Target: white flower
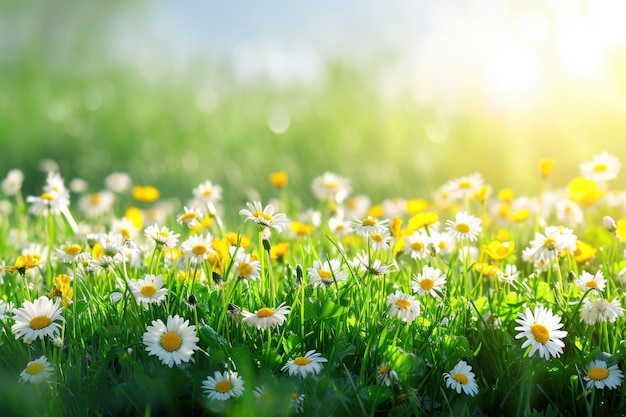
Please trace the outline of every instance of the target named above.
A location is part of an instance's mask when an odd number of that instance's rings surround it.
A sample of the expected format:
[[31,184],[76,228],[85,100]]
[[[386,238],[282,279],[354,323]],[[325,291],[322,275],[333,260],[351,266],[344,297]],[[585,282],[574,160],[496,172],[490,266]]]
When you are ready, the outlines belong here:
[[602,271],[598,271],[593,275],[586,271],[582,271],[580,277],[576,280],[576,284],[580,287],[582,291],[586,291],[590,289],[594,288],[600,291],[604,290],[606,286],[606,280],[603,275]]
[[131,280],[128,282],[128,286],[136,300],[138,302],[147,304],[154,303],[158,305],[166,298],[168,292],[167,288],[163,288],[164,283],[161,275],[146,274],[143,280]]
[[405,322],[410,323],[414,321],[420,314],[420,302],[414,299],[412,295],[405,294],[398,290],[394,294],[390,294],[387,298],[387,303],[389,306],[389,316],[396,316]]
[[159,319],[152,321],[152,325],[148,327],[143,336],[143,342],[149,355],[156,355],[161,361],[164,364],[171,368],[175,364],[180,365],[184,362],[189,362],[192,358],[193,352],[199,348],[196,344],[199,340],[196,334],[195,325],[189,325],[189,321],[176,315],[174,316],[169,316],[166,324]]
[[79,263],[88,260],[91,256],[90,252],[84,251],[82,246],[78,244],[74,243],[66,243],[60,247],[56,249],[57,256],[62,263]]
[[539,352],[540,357],[547,359],[551,359],[551,357],[558,357],[562,354],[564,345],[562,340],[569,332],[560,330],[563,326],[560,316],[553,314],[551,309],[547,309],[542,306],[538,306],[532,311],[527,307],[524,313],[518,313],[519,318],[515,320],[521,326],[515,327],[515,330],[520,332],[515,336],[516,340],[526,336],[526,340],[522,345],[522,350],[531,345],[529,356],[530,358],[535,352]]
[[446,387],[455,390],[459,394],[463,391],[466,395],[475,396],[478,392],[478,386],[475,379],[475,375],[472,371],[472,368],[466,361],[462,360],[448,373],[444,373],[443,376],[446,382]]
[[313,260],[313,266],[307,269],[309,280],[315,289],[316,287],[323,285],[329,285],[335,282],[341,282],[347,280],[348,273],[340,269],[340,261],[332,259],[322,262],[318,260]]
[[147,227],[144,232],[144,235],[159,247],[164,247],[171,248],[176,246],[178,242],[178,238],[180,235],[174,233],[164,225],[161,229],[156,223],[154,225]]
[[9,171],[6,177],[2,182],[2,188],[3,192],[6,196],[15,195],[21,190],[24,178],[23,172],[18,169],[14,169]]
[[413,275],[412,287],[414,291],[420,295],[428,294],[436,298],[443,296],[444,285],[446,284],[446,275],[437,268],[433,268],[427,265],[425,265],[420,273],[416,275]]
[[405,244],[403,251],[405,254],[409,255],[414,259],[425,259],[431,256],[430,243],[431,243],[430,239],[426,233],[422,230],[418,230],[411,235],[404,238]]
[[261,330],[271,327],[282,325],[286,319],[286,315],[290,313],[290,307],[285,305],[285,303],[282,303],[275,309],[265,307],[258,310],[254,313],[247,311],[242,311],[243,318],[243,322],[249,325],[254,326]]
[[393,370],[391,364],[386,362],[377,367],[377,372],[376,379],[378,383],[382,384],[388,387],[393,383],[399,382],[399,378],[395,370]]
[[309,350],[304,356],[289,360],[281,369],[283,371],[287,371],[291,377],[296,375],[304,378],[310,375],[318,375],[321,371],[323,367],[323,363],[328,361],[322,355],[314,350]]
[[355,233],[360,236],[368,236],[372,234],[377,234],[381,235],[389,230],[389,220],[385,219],[381,220],[375,218],[369,215],[366,219],[360,220],[355,217],[351,224],[352,227]]
[[12,331],[16,339],[23,338],[24,343],[30,343],[38,338],[53,337],[58,336],[61,328],[60,322],[64,321],[62,314],[62,307],[59,300],[53,301],[45,296],[41,296],[33,302],[25,301],[22,308],[14,309],[14,315],[15,323],[12,327]]
[[450,220],[446,220],[446,231],[456,239],[461,240],[466,239],[472,241],[476,241],[478,236],[482,231],[481,221],[477,217],[473,216],[466,212],[460,212],[456,214],[454,221]]
[[347,179],[331,172],[326,172],[322,176],[315,177],[312,183],[312,190],[314,195],[318,200],[338,203],[342,203],[347,197],[351,191],[351,188]]
[[380,259],[372,259],[364,250],[359,254],[357,254],[351,264],[354,268],[357,268],[363,271],[367,271],[373,275],[377,276],[381,275],[388,274],[394,270],[395,268],[393,264],[383,264]]
[[193,194],[196,200],[201,203],[216,203],[221,200],[222,196],[222,188],[218,185],[213,184],[210,180],[206,180],[197,187],[193,189]]
[[0,322],[4,322],[9,315],[9,314],[13,314],[14,304],[11,302],[7,302],[3,300],[0,300]]
[[623,373],[616,364],[609,367],[605,361],[601,360],[592,360],[587,369],[587,374],[582,378],[586,381],[586,388],[589,390],[595,387],[597,389],[602,389],[607,388],[612,390],[621,386],[623,378]]
[[129,189],[132,183],[130,176],[126,173],[120,172],[115,172],[108,175],[105,179],[105,186],[109,189],[114,192],[119,193],[123,192]]
[[198,235],[193,235],[183,242],[181,246],[183,256],[193,264],[202,264],[209,254],[214,252],[211,245],[212,245],[213,238],[209,232],[206,236]]
[[593,157],[591,161],[585,162],[580,165],[580,172],[582,176],[600,182],[609,181],[616,178],[621,168],[621,164],[617,158],[605,151]]
[[110,210],[115,200],[114,194],[110,191],[106,190],[100,192],[84,196],[79,199],[78,205],[85,218],[94,218],[106,213]]
[[213,377],[209,376],[202,384],[203,389],[208,398],[222,401],[229,400],[227,399],[241,396],[244,390],[244,382],[242,378],[238,376],[237,372],[229,371],[225,371],[222,373],[216,371]]
[[288,228],[290,221],[284,213],[275,213],[274,205],[268,204],[263,208],[261,202],[255,201],[251,203],[249,201],[247,204],[248,209],[244,209],[240,210],[239,214],[246,217],[245,222],[250,220],[256,223],[263,228],[268,227],[280,232]]
[[180,214],[176,219],[177,223],[181,225],[185,224],[191,228],[199,225],[201,220],[204,214],[199,210],[193,207],[189,208],[186,205],[184,208],[184,213]]
[[246,253],[240,248],[234,252],[234,259],[235,257],[233,268],[238,278],[243,279],[257,279],[260,277],[261,265],[258,260],[252,260],[251,255]]
[[33,384],[37,384],[47,380],[51,376],[54,369],[51,363],[47,360],[46,356],[42,356],[37,359],[33,361],[28,362],[26,368],[22,371],[20,375],[20,379],[25,382],[28,382]]
[[589,325],[593,325],[599,322],[615,322],[617,318],[623,316],[624,311],[620,304],[619,300],[615,298],[610,302],[604,298],[600,298],[592,301],[591,299],[587,298],[581,312],[581,317],[584,322]]

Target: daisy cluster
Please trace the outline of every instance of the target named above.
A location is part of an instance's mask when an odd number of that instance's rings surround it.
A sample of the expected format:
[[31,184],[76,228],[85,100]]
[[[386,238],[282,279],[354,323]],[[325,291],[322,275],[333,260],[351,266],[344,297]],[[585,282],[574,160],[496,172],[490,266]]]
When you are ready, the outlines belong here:
[[[170,369],[184,382],[178,394],[207,414],[254,402],[261,410],[324,415],[356,407],[401,415],[446,413],[445,405],[461,399],[466,407],[481,409],[486,414],[515,413],[535,406],[534,384],[564,412],[584,405],[589,411],[601,406],[584,396],[599,389],[616,392],[615,401],[603,396],[607,403],[624,403],[623,376],[625,333],[623,329],[626,276],[626,192],[609,188],[622,166],[610,153],[604,152],[581,164],[579,175],[562,188],[552,186],[553,159],[541,160],[537,177],[541,192],[536,196],[516,196],[513,188],[494,190],[478,172],[446,182],[430,198],[388,199],[374,205],[366,195],[353,195],[348,178],[328,172],[312,180],[311,190],[318,207],[292,212],[287,172],[272,173],[269,179],[280,195],[263,203],[256,198],[236,208],[222,206],[223,187],[208,180],[193,188],[185,203],[163,199],[154,185],[135,185],[127,173],[113,173],[104,180],[104,189],[90,194],[80,181],[67,189],[59,172],[49,172],[41,194],[22,198],[23,172],[12,169],[3,181],[0,227],[3,231],[0,288],[0,353],[21,357],[20,370],[8,365],[3,371],[21,383],[44,384],[61,396],[72,392],[74,382],[111,373],[95,366],[111,354],[127,379],[140,367],[153,376]],[[503,381],[527,378],[513,391]],[[132,406],[148,400],[134,398],[126,412],[138,412]],[[67,368],[69,360],[83,362]]]

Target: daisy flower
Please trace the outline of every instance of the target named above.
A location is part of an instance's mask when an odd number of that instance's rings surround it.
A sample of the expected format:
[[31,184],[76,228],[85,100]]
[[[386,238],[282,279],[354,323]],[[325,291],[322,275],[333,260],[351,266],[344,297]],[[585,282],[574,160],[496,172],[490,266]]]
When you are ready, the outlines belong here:
[[452,193],[453,197],[457,199],[472,198],[484,183],[484,179],[480,173],[477,172],[470,175],[449,181],[447,185],[448,190]]
[[446,283],[446,275],[437,268],[433,268],[427,265],[425,265],[419,274],[413,276],[412,287],[414,291],[420,295],[428,294],[436,298],[442,297],[444,287]]
[[3,284],[4,282],[4,278],[6,274],[7,270],[6,263],[4,260],[0,260],[0,284]]
[[456,214],[454,221],[450,220],[446,220],[446,231],[456,239],[461,240],[465,239],[476,242],[478,234],[482,232],[481,220],[473,216],[466,212],[460,212]]
[[300,414],[304,413],[304,406],[305,396],[304,394],[300,394],[294,391],[290,395],[290,405],[296,413],[296,414]]
[[312,192],[317,199],[321,201],[327,201],[337,203],[339,204],[343,202],[351,192],[351,188],[347,179],[331,172],[325,172],[322,176],[315,177],[312,183]]
[[52,374],[54,369],[51,363],[47,360],[46,356],[42,356],[37,359],[33,361],[28,362],[26,368],[21,372],[20,376],[20,380],[26,382],[33,384],[37,384],[45,381],[49,379]]
[[529,356],[530,358],[535,352],[539,352],[540,357],[547,359],[559,357],[563,351],[564,344],[562,340],[569,332],[560,330],[563,326],[560,316],[553,314],[551,309],[547,309],[542,306],[538,306],[532,311],[527,307],[524,313],[518,313],[519,318],[515,320],[521,326],[515,327],[515,330],[520,332],[514,337],[518,339],[526,337],[526,341],[522,345],[522,350],[531,345]]
[[462,392],[468,395],[473,396],[478,393],[478,386],[475,379],[475,375],[472,371],[472,368],[466,361],[462,360],[448,373],[444,373],[443,376],[446,382],[446,387],[454,390],[459,394]]
[[61,192],[45,192],[38,196],[29,196],[26,198],[26,202],[32,204],[29,208],[29,212],[35,215],[44,216],[49,215],[47,214],[57,215],[67,209],[70,203],[69,192],[65,189]]
[[267,204],[264,209],[262,205],[258,200],[253,202],[248,202],[247,205],[248,209],[244,209],[240,210],[239,214],[246,217],[245,222],[250,220],[256,223],[260,228],[264,228],[268,227],[280,232],[288,228],[290,221],[284,213],[276,213],[273,204]]
[[376,378],[377,382],[384,385],[388,387],[393,383],[399,382],[399,378],[395,370],[393,370],[390,363],[384,362],[377,368],[377,373]]
[[209,399],[222,401],[241,396],[245,390],[244,385],[245,381],[239,376],[237,372],[231,371],[225,371],[221,373],[215,370],[214,377],[209,376],[202,384],[202,387],[206,395]]
[[313,266],[307,269],[309,280],[315,289],[323,284],[327,286],[335,282],[342,282],[347,279],[348,273],[340,269],[340,262],[334,259],[322,262],[318,260],[313,260]]
[[576,252],[576,243],[578,239],[571,229],[561,226],[548,226],[543,233],[535,232],[535,239],[530,242],[530,247],[525,249],[522,254],[525,261],[533,261],[539,258],[543,258],[549,260],[554,258],[559,254],[564,251],[572,253]]
[[132,183],[130,176],[126,173],[120,172],[114,172],[106,177],[104,183],[106,187],[110,190],[114,192],[119,193],[123,192],[129,189]]
[[189,325],[189,321],[177,316],[168,316],[166,325],[159,319],[152,321],[152,325],[148,326],[147,330],[143,335],[143,342],[149,355],[156,355],[161,361],[165,365],[171,368],[175,364],[180,365],[184,362],[188,362],[192,359],[193,351],[199,349],[196,344],[199,340],[196,334],[195,325]]
[[309,375],[318,375],[321,371],[323,367],[323,363],[328,361],[327,359],[322,357],[320,353],[310,349],[305,355],[294,359],[290,359],[280,370],[288,372],[290,376],[299,376],[303,378],[307,377]]
[[581,318],[587,325],[593,325],[599,322],[615,322],[617,318],[623,316],[624,311],[620,304],[619,300],[616,298],[611,301],[601,298],[593,300],[586,298],[585,303],[581,311]]
[[616,178],[621,168],[621,164],[617,158],[605,151],[593,157],[591,161],[585,162],[580,165],[580,170],[581,176],[600,182],[609,181]]
[[350,222],[340,217],[331,217],[328,221],[328,226],[330,230],[334,233],[336,237],[341,237],[346,235],[352,232],[352,230]]
[[30,343],[38,338],[42,339],[46,337],[57,337],[61,328],[60,322],[64,321],[62,314],[62,307],[58,299],[54,302],[45,296],[41,296],[33,302],[25,301],[22,308],[14,309],[14,314],[15,324],[12,325],[12,331],[17,339],[22,338],[25,343]]
[[163,248],[161,247],[171,248],[176,246],[178,242],[178,237],[181,235],[173,233],[170,229],[165,226],[159,228],[158,224],[153,224],[155,225],[150,226],[145,229],[144,234],[149,240],[155,243],[158,247]]
[[387,298],[387,303],[389,306],[389,316],[396,316],[405,322],[410,323],[414,321],[416,317],[418,317],[420,313],[420,302],[414,299],[412,295],[405,294],[398,290],[394,294],[390,294]]
[[115,199],[114,195],[111,191],[105,190],[100,192],[84,196],[79,199],[78,205],[85,218],[95,218],[109,211],[113,205]]
[[520,274],[515,264],[506,264],[505,268],[497,270],[497,277],[502,281],[515,287],[518,278]]
[[184,212],[178,216],[176,220],[178,224],[182,225],[184,224],[191,228],[195,227],[199,225],[203,215],[201,211],[194,208],[193,207],[189,208],[186,205],[184,208]]
[[181,246],[183,256],[193,264],[199,264],[203,262],[210,253],[214,252],[212,246],[213,236],[208,232],[206,236],[198,235],[193,235],[183,242]]
[[286,306],[285,303],[282,303],[275,309],[265,307],[258,310],[254,313],[247,311],[242,311],[243,318],[243,322],[251,326],[256,326],[259,330],[263,330],[267,328],[282,325],[286,319],[286,315],[290,313],[290,306]]
[[194,197],[198,202],[207,203],[216,203],[221,200],[222,196],[222,187],[218,185],[214,184],[209,180],[205,181],[193,189],[193,193]]
[[357,268],[363,271],[367,271],[373,275],[377,276],[381,275],[388,274],[394,270],[395,268],[393,264],[383,264],[380,259],[372,259],[364,250],[359,254],[357,254],[351,264],[355,268]]
[[391,237],[388,231],[381,233],[372,233],[368,236],[373,250],[389,250],[390,246]]
[[164,283],[161,275],[146,274],[143,280],[131,280],[127,283],[129,288],[137,302],[148,304],[153,303],[159,305],[166,297],[168,292],[167,288],[163,288]]
[[123,217],[119,219],[113,219],[111,222],[110,229],[111,233],[115,233],[119,234],[126,240],[130,240],[135,238],[138,234],[139,230],[135,224],[129,217]]
[[247,254],[240,249],[234,252],[234,269],[236,273],[238,278],[243,279],[257,279],[260,277],[261,265],[260,261],[255,259],[253,260],[250,254]]
[[10,170],[5,178],[2,182],[2,188],[3,192],[6,196],[15,195],[21,190],[24,178],[23,172],[18,169]]
[[582,271],[580,277],[576,280],[576,284],[579,286],[582,291],[586,291],[590,289],[594,288],[600,291],[604,290],[606,286],[606,279],[605,279],[602,271],[598,271],[593,275],[586,271]]
[[404,238],[405,244],[403,251],[405,254],[410,255],[412,259],[424,259],[428,258],[431,254],[430,247],[430,239],[427,234],[423,231],[420,230],[415,232],[411,235]]
[[587,368],[587,374],[582,377],[586,381],[586,389],[591,390],[592,388],[601,389],[607,388],[612,390],[621,386],[623,378],[624,377],[622,372],[616,364],[609,367],[605,361],[601,360],[592,360]]
[[91,257],[90,253],[85,251],[81,245],[74,243],[69,243],[69,242],[56,249],[57,256],[62,263],[79,263],[87,260]]
[[4,322],[9,315],[13,313],[14,305],[12,302],[7,302],[3,300],[0,300],[0,322]]
[[360,220],[355,217],[351,224],[352,227],[355,233],[360,236],[368,236],[372,234],[377,234],[381,235],[389,230],[388,223],[389,225],[389,220],[385,219],[383,220],[379,220],[369,215],[366,219]]

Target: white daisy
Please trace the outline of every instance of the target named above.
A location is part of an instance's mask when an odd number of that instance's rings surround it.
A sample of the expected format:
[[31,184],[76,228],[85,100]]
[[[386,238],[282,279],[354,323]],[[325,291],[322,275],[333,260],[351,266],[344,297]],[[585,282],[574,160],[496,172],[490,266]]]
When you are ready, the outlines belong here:
[[621,386],[624,377],[622,372],[616,364],[609,367],[605,361],[601,360],[592,360],[587,368],[587,374],[582,377],[586,381],[586,388],[590,391],[592,388],[601,389],[607,388],[612,390]]
[[360,220],[355,217],[351,224],[352,227],[355,233],[360,236],[368,236],[372,234],[377,234],[381,235],[389,230],[389,220],[387,219],[380,220],[375,218],[369,215],[366,219]]
[[221,373],[215,370],[214,377],[209,376],[202,384],[202,387],[206,395],[209,399],[223,401],[227,400],[230,398],[238,397],[242,395],[245,389],[244,386],[245,381],[239,376],[237,372],[231,371],[225,371]]
[[349,180],[336,174],[330,172],[326,172],[322,176],[315,177],[312,183],[312,191],[314,195],[318,200],[331,202],[341,204],[351,192],[351,188],[349,184]]
[[465,240],[476,241],[478,236],[482,231],[481,221],[477,217],[473,216],[466,212],[460,212],[456,214],[454,221],[450,220],[446,220],[446,231],[457,240]]
[[94,218],[106,213],[111,209],[115,200],[114,194],[110,191],[106,190],[100,192],[84,196],[79,199],[78,205],[85,218]]
[[497,270],[497,275],[499,279],[508,284],[514,287],[516,286],[516,282],[520,274],[515,264],[506,264],[505,268]]
[[3,192],[6,196],[15,195],[21,190],[24,178],[23,172],[18,169],[11,169],[8,173],[4,180],[2,182],[2,188]]
[[51,363],[47,360],[46,356],[42,356],[37,359],[33,361],[28,362],[26,368],[21,372],[20,377],[21,381],[28,382],[33,384],[37,384],[45,381],[49,379],[53,372],[54,368]]
[[466,361],[462,360],[448,373],[444,373],[443,376],[446,382],[446,387],[453,389],[459,394],[463,391],[466,395],[475,396],[478,392],[478,385],[475,379],[475,375],[472,371],[472,368]]
[[0,322],[4,322],[8,316],[10,318],[9,314],[13,314],[14,304],[11,302],[7,302],[3,300],[0,300]]
[[0,284],[3,284],[4,282],[4,278],[6,274],[7,270],[6,265],[6,261],[2,260],[0,260]]
[[428,294],[436,298],[443,296],[444,285],[446,284],[446,275],[437,268],[433,268],[427,265],[425,265],[419,274],[413,276],[412,287],[414,291],[420,295]]
[[405,244],[403,251],[405,254],[410,255],[412,259],[425,259],[431,256],[430,245],[430,239],[426,233],[422,230],[418,230],[411,235],[404,238]]
[[309,375],[318,375],[321,371],[323,367],[323,363],[327,362],[327,359],[322,357],[320,353],[310,349],[305,355],[294,359],[290,359],[280,370],[288,372],[290,376],[299,376],[303,378],[307,377]]
[[515,327],[515,330],[520,332],[515,336],[516,340],[526,336],[526,340],[522,345],[522,350],[531,345],[529,356],[530,358],[537,350],[541,358],[550,359],[552,357],[559,357],[562,353],[565,345],[562,340],[569,332],[560,330],[563,326],[560,316],[553,314],[551,309],[547,309],[542,306],[538,306],[532,311],[527,307],[524,313],[518,313],[519,318],[515,320],[521,326]]
[[123,192],[129,189],[132,183],[130,176],[126,173],[120,172],[114,172],[107,176],[104,182],[106,187],[110,190],[114,192],[119,193]]
[[390,247],[391,237],[389,232],[387,231],[381,233],[372,233],[369,235],[369,239],[371,246],[373,250],[388,250]]
[[594,288],[600,291],[604,291],[606,284],[606,280],[604,277],[603,272],[599,270],[593,275],[586,271],[582,271],[580,277],[575,281],[582,291],[586,291]]
[[256,279],[260,278],[261,264],[257,259],[252,259],[251,255],[246,253],[240,248],[234,252],[234,261],[233,268],[238,278],[243,279]]
[[307,269],[309,280],[315,289],[316,288],[323,285],[327,286],[336,282],[342,282],[347,279],[348,273],[340,269],[340,261],[333,259],[322,262],[318,260],[313,260],[313,266]]
[[170,229],[169,230],[166,226],[160,227],[156,224],[148,227],[144,230],[144,234],[148,239],[159,247],[164,247],[171,248],[176,246],[178,242],[178,237],[181,235],[173,233]]
[[336,237],[341,237],[346,235],[352,232],[352,230],[350,222],[340,217],[331,217],[328,221],[328,226],[330,230],[334,233]]
[[159,319],[152,321],[152,325],[148,327],[143,336],[143,342],[149,355],[157,355],[161,362],[171,368],[174,364],[179,365],[190,361],[194,352],[198,347],[196,344],[199,340],[196,334],[195,325],[189,325],[189,321],[176,315],[174,316],[169,316],[166,324]]
[[621,168],[621,164],[617,158],[605,151],[593,157],[591,161],[585,162],[580,165],[580,172],[582,176],[600,182],[609,181],[616,178]]
[[41,296],[33,302],[25,301],[22,308],[14,309],[14,314],[15,324],[12,325],[12,331],[17,339],[22,338],[25,343],[30,343],[38,338],[53,337],[58,336],[61,328],[60,322],[64,321],[62,314],[62,307],[59,300],[53,301],[45,296]]
[[377,373],[376,378],[377,382],[384,385],[388,387],[393,383],[399,382],[399,378],[396,371],[392,369],[391,363],[383,362],[377,369]]
[[143,280],[129,280],[128,286],[137,302],[148,304],[153,303],[159,305],[166,297],[168,292],[167,288],[163,288],[164,283],[161,275],[146,274]]
[[214,252],[212,245],[213,238],[211,234],[207,232],[206,236],[198,235],[194,235],[190,237],[181,244],[182,254],[193,264],[202,264],[209,254]]
[[191,228],[199,225],[203,217],[203,213],[199,210],[193,207],[188,208],[186,205],[184,208],[184,212],[178,216],[176,220],[178,224],[182,225],[184,224]]
[[396,316],[405,322],[410,323],[414,321],[420,314],[420,302],[414,299],[414,297],[410,295],[402,293],[401,291],[397,290],[394,294],[390,294],[387,298],[387,303],[389,306],[389,316]]
[[385,264],[379,259],[373,259],[363,250],[361,253],[357,254],[353,261],[351,263],[354,268],[357,268],[363,271],[367,271],[373,275],[377,276],[381,275],[388,274],[394,270],[395,266],[392,264]]
[[286,306],[285,303],[282,303],[275,309],[265,307],[258,310],[254,313],[247,311],[242,311],[243,318],[243,322],[251,326],[256,326],[258,329],[263,330],[269,327],[273,327],[282,325],[286,319],[286,315],[290,313],[290,306]]
[[267,204],[264,209],[262,205],[258,200],[253,202],[248,202],[247,205],[248,209],[244,209],[240,210],[239,214],[246,217],[245,222],[250,220],[258,224],[260,228],[268,227],[280,232],[288,228],[290,221],[284,213],[275,213],[275,210],[272,204]]
[[203,203],[216,203],[221,200],[222,196],[222,187],[218,185],[214,184],[209,180],[207,180],[193,189],[193,194],[196,201]]
[[485,183],[484,179],[480,173],[477,172],[470,175],[449,181],[447,185],[448,191],[449,189],[453,197],[457,199],[463,199],[472,198],[476,193],[481,186]]
[[619,300],[615,298],[611,301],[601,298],[594,300],[587,298],[586,299],[581,311],[581,318],[587,325],[593,325],[599,322],[615,322],[617,318],[623,316],[624,311],[620,304]]
[[70,243],[68,242],[64,244],[59,248],[56,248],[56,252],[59,259],[62,263],[80,263],[89,259],[91,256],[90,252],[84,251],[84,248],[80,245],[76,243]]

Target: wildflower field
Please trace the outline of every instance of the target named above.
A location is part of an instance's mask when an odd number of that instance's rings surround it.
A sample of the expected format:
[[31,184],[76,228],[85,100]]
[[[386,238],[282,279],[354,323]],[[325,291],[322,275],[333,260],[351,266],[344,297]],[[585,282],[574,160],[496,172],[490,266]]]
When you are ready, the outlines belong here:
[[[181,207],[163,202],[157,184],[139,184],[126,172],[114,172],[103,178],[104,190],[94,193],[50,170],[38,194],[22,195],[25,173],[18,168],[9,171],[2,183],[0,230],[0,394],[3,415],[22,416],[308,415],[541,416],[614,416],[626,413],[626,393],[623,382],[626,348],[623,313],[626,281],[626,192],[610,188],[622,165],[610,152],[601,152],[581,164],[568,183],[553,182],[555,160],[543,159],[529,170],[537,185],[535,195],[517,196],[513,188],[496,189],[478,172],[444,182],[432,195],[415,195],[378,201],[353,193],[349,177],[321,171],[305,190],[290,188],[288,171],[275,172],[257,180],[270,185],[270,192],[240,206],[222,202],[229,189],[208,179],[198,184],[180,184]],[[300,203],[310,195],[315,202],[311,208]]]

